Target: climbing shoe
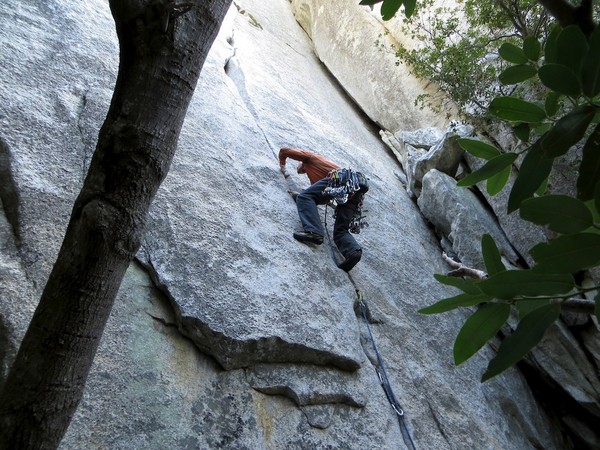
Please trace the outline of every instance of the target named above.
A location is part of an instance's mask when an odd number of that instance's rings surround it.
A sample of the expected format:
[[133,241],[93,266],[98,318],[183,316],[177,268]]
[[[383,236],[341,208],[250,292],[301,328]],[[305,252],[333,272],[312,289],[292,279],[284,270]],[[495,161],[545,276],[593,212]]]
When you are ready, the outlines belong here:
[[362,250],[359,249],[352,252],[346,257],[345,261],[344,261],[338,265],[338,267],[346,272],[348,272],[360,261],[362,254]]
[[316,233],[311,232],[307,232],[301,231],[303,232],[297,232],[293,233],[293,237],[297,240],[304,243],[311,243],[319,245],[323,243],[323,236],[320,235]]

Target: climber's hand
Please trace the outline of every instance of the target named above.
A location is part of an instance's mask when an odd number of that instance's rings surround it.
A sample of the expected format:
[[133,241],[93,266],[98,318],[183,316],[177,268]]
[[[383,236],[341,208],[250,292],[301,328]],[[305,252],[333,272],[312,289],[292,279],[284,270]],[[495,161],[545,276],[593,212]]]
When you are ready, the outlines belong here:
[[281,173],[283,174],[285,178],[288,178],[289,176],[289,174],[286,168],[286,165],[281,165],[280,168]]

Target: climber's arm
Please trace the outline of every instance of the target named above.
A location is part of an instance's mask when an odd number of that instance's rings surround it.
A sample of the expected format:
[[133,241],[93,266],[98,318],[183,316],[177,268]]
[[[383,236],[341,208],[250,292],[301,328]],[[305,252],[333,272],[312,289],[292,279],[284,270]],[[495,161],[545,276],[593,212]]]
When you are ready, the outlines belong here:
[[311,159],[314,153],[310,151],[294,149],[285,147],[280,149],[279,158],[280,166],[285,166],[287,157],[304,163]]

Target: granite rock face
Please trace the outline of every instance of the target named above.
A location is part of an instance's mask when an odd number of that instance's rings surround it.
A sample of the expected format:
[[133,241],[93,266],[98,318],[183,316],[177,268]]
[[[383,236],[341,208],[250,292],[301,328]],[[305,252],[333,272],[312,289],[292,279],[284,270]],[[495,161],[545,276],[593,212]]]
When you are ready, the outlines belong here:
[[298,22],[311,38],[311,44],[319,58],[327,68],[340,83],[345,92],[357,103],[368,117],[382,128],[394,132],[398,130],[416,130],[426,125],[444,128],[449,123],[446,115],[415,107],[416,98],[425,92],[436,95],[434,89],[410,74],[410,68],[403,64],[399,64],[394,48],[397,44],[398,37],[394,23],[402,20],[402,14],[388,22],[382,22],[379,14],[353,0],[334,0],[327,2],[320,0],[292,0],[291,4]]
[[[526,268],[532,260],[528,250],[536,244],[547,239],[544,228],[523,220],[516,214],[505,214],[510,187],[506,188],[497,196],[490,197],[482,183],[469,189],[457,187],[453,170],[444,169],[443,159],[434,153],[432,149],[452,148],[444,142],[456,135],[434,128],[425,128],[421,130],[392,133],[383,130],[380,135],[407,172],[406,188],[408,193],[418,197],[416,201],[422,213],[433,226],[443,248],[454,260],[474,269],[485,271],[480,242],[483,233],[492,236],[506,266]],[[595,317],[586,314],[562,311],[560,320],[546,332],[543,340],[526,356],[525,361],[538,379],[538,388],[546,386],[548,403],[553,405],[562,424],[583,445],[594,449],[600,441],[600,436],[591,429],[600,416],[600,380],[597,373],[599,359],[597,349],[600,344],[600,328]],[[572,177],[563,160],[553,171],[549,188],[551,192],[566,188],[564,178]],[[467,155],[460,169],[474,171],[483,165],[482,161]],[[419,159],[422,168],[428,168],[420,180],[415,177],[415,159],[410,152],[420,152]],[[586,276],[589,287],[597,285],[597,271],[590,271]],[[514,168],[507,184],[512,185],[518,168]],[[420,181],[421,190],[415,189],[415,179]],[[507,332],[515,328],[516,320],[511,322]],[[466,129],[459,135],[471,135]]]
[[[515,368],[483,385],[478,381],[493,350],[489,347],[457,369],[452,363],[451,344],[468,312],[456,311],[441,319],[418,314],[416,310],[455,293],[434,281],[432,274],[446,272],[437,239],[395,174],[402,170],[379,137],[375,126],[346,94],[354,88],[339,85],[334,69],[326,70],[312,49],[318,46],[307,37],[294,16],[297,6],[278,0],[245,0],[234,3],[206,62],[180,138],[177,155],[153,205],[143,246],[124,280],[87,383],[85,396],[60,447],[64,449],[97,448],[123,449],[196,448],[250,449],[319,448],[388,449],[409,448],[375,373],[372,346],[366,323],[353,312],[357,289],[362,291],[375,319],[370,328],[417,448],[564,448],[563,439],[534,398],[522,375]],[[95,0],[85,2],[10,0],[0,3],[0,81],[0,195],[0,332],[2,376],[12,361],[58,251],[75,196],[81,186],[110,98],[118,63],[118,48],[107,2]],[[363,259],[349,275],[335,267],[335,253],[327,242],[319,247],[304,246],[291,237],[300,226],[289,188],[306,186],[308,181],[295,173],[287,181],[278,170],[277,152],[282,145],[312,150],[369,174],[371,186],[365,205],[370,225],[356,237],[365,249]],[[360,21],[329,21],[351,35],[362,28]],[[331,2],[312,2],[312,9],[326,11]],[[331,233],[332,209],[322,209]],[[361,52],[354,66],[370,63]],[[356,53],[346,48],[347,59]]]

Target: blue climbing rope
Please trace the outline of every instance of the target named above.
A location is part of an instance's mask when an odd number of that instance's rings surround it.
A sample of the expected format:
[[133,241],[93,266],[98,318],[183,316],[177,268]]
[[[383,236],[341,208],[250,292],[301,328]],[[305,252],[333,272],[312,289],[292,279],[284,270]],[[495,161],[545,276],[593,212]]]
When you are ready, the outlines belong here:
[[407,426],[405,418],[404,411],[395,396],[386,373],[382,357],[377,348],[374,337],[372,333],[368,318],[366,304],[361,291],[357,289],[357,300],[369,334],[373,350],[376,356],[377,362],[375,366],[380,382],[388,400],[395,412],[399,423],[402,435],[406,445],[415,450],[416,448]]

